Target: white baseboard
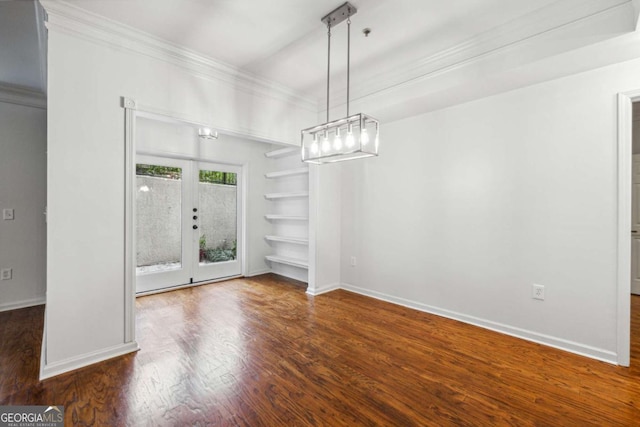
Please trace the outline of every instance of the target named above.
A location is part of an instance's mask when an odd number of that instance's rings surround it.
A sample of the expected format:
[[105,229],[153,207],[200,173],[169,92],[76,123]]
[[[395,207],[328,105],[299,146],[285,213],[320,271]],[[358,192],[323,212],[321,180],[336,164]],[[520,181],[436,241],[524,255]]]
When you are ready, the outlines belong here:
[[339,283],[336,283],[332,284],[326,285],[312,289],[308,287],[306,293],[310,295],[315,296],[330,292],[341,288],[341,284]]
[[0,304],[0,312],[19,309],[24,308],[45,304],[46,300],[44,296],[41,297],[24,300],[5,303]]
[[[45,356],[41,360],[40,381],[49,378],[78,369],[100,362],[130,353],[140,350],[137,342],[133,341],[93,352],[61,361],[48,364],[44,364]],[[47,354],[43,348],[43,356]],[[42,343],[44,348],[45,342]]]
[[245,277],[253,277],[265,274],[271,273],[272,271],[272,270],[267,268],[267,269],[258,270],[250,272],[249,272],[243,276]]
[[617,364],[617,354],[614,352],[539,333],[467,315],[409,300],[343,283],[340,287],[345,290],[424,312],[448,318],[508,335],[518,338],[559,349],[587,357],[613,364]]
[[46,359],[47,337],[47,306],[45,305],[44,321],[43,328],[43,332],[41,345],[40,366],[40,371],[39,376],[41,380],[43,377],[43,370],[45,363]]

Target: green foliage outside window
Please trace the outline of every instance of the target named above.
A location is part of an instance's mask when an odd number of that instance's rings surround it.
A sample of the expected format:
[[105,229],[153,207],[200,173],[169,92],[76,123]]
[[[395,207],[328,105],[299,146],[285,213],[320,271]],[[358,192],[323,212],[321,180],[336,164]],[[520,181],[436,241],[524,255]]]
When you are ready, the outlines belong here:
[[[177,180],[180,180],[182,176],[182,172],[181,168],[164,166],[153,165],[137,164],[136,167],[136,175],[141,176],[145,176],[158,177]],[[237,185],[237,173],[202,170],[199,173],[199,181],[202,183],[206,183],[230,185]]]
[[230,185],[236,185],[237,178],[236,173],[232,173],[215,171],[201,170],[199,176],[200,182],[212,183]]
[[182,172],[181,168],[162,166],[154,165],[136,164],[136,175],[140,176],[144,176],[159,177],[170,179],[179,180],[181,179]]

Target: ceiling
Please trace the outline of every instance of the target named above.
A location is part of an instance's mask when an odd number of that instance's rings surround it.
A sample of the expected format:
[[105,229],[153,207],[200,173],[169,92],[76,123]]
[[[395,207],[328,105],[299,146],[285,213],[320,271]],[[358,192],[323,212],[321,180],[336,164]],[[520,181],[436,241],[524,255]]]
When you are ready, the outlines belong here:
[[[594,55],[568,65],[553,74],[547,66],[534,73],[525,71],[523,67],[564,52],[635,32],[638,1],[628,0],[350,0],[359,11],[352,18],[351,69],[351,98],[356,104],[365,98],[385,101],[380,108],[405,105],[388,118],[404,117],[411,103],[412,113],[433,109],[496,92],[500,86],[507,91],[506,72],[512,86],[583,70],[636,56],[635,49],[624,56],[604,47]],[[323,16],[342,4],[341,0],[106,0],[56,0],[49,3],[63,3],[201,54],[249,74],[281,84],[323,105],[326,93],[327,45],[326,28],[320,20]],[[31,0],[0,1],[0,84],[11,84],[46,92],[46,41],[39,4]],[[332,108],[342,107],[346,85],[346,22],[332,28],[331,69]],[[367,38],[362,32],[366,26],[372,30]],[[397,96],[389,100],[390,90]]]
[[[325,90],[327,50],[326,29],[320,20],[326,14],[341,4],[342,0],[176,0],[67,0],[72,4],[89,11],[136,28],[160,38],[191,49],[254,74],[285,85],[297,91],[321,97]],[[462,0],[351,0],[359,11],[352,19],[352,78],[364,79],[408,63],[416,58],[436,53],[554,2],[553,0]],[[337,87],[345,85],[344,73],[346,65],[346,23],[341,23],[333,31],[332,44],[332,69]],[[369,37],[364,37],[361,31],[368,26],[372,31]]]

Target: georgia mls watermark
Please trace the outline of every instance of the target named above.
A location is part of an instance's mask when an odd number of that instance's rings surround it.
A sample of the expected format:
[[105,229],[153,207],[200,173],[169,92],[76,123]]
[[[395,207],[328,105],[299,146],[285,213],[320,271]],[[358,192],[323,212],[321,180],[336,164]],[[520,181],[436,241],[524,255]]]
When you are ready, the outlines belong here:
[[0,427],[64,427],[64,406],[0,406]]

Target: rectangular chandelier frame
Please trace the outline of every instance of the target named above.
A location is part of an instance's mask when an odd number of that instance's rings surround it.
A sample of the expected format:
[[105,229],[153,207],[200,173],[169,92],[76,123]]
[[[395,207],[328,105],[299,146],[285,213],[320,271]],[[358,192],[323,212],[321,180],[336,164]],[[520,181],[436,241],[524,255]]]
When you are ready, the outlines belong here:
[[378,156],[379,138],[379,120],[364,114],[361,113],[308,128],[301,131],[301,139],[302,161],[317,164],[331,163],[374,156]]

